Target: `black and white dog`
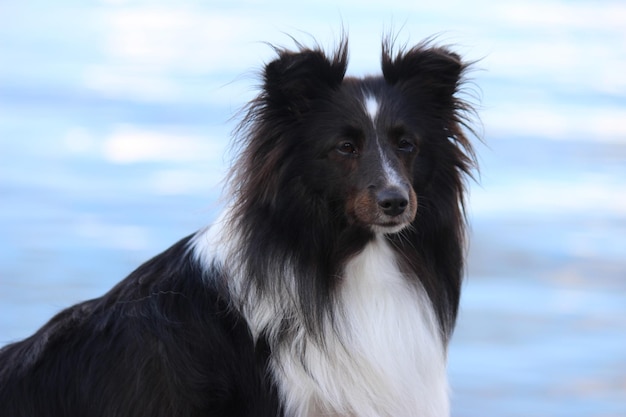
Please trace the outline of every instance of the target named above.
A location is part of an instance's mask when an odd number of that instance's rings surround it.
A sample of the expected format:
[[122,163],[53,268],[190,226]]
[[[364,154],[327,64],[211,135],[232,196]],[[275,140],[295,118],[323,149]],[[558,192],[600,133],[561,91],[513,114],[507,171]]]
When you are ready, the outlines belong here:
[[347,43],[344,39],[331,55],[317,48],[277,49],[278,57],[264,67],[262,90],[249,106],[236,135],[242,151],[231,172],[228,207],[214,225],[186,238],[141,266],[104,296],[65,309],[28,339],[4,347],[0,352],[0,414],[4,417],[178,416],[399,417],[444,417],[449,415],[446,350],[457,317],[464,258],[464,180],[475,166],[472,148],[465,132],[470,106],[458,97],[467,65],[453,51],[427,43],[395,51],[389,41],[383,42],[382,77],[346,78]]

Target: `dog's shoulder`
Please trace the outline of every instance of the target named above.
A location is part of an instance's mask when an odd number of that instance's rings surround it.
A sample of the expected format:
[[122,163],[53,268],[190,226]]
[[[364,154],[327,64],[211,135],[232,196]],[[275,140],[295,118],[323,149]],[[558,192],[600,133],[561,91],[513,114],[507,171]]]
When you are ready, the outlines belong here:
[[[0,352],[0,404],[21,404],[11,411],[17,415],[43,415],[37,404],[46,406],[46,415],[116,415],[114,409],[138,410],[138,415],[163,415],[164,410],[171,410],[173,415],[192,415],[209,410],[235,416],[252,406],[236,398],[250,396],[242,393],[257,392],[249,397],[260,401],[253,406],[271,409],[275,407],[264,387],[263,359],[257,353],[246,322],[232,309],[228,296],[215,285],[221,272],[219,267],[202,265],[190,253],[189,244],[191,235],[145,263],[101,297],[77,304],[61,311],[28,339],[5,346]],[[65,382],[50,386],[52,380]],[[32,409],[23,408],[29,402]]]

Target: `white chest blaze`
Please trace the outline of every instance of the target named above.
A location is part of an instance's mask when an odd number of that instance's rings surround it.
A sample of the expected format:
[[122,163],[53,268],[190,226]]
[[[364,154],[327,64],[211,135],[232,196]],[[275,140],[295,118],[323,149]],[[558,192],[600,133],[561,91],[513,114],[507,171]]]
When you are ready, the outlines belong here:
[[[449,417],[449,408],[445,350],[439,333],[434,310],[423,289],[410,285],[397,264],[394,252],[384,238],[379,235],[346,265],[335,304],[335,330],[328,324],[324,331],[325,346],[321,347],[307,333],[303,325],[295,326],[292,340],[275,345],[270,362],[270,369],[276,381],[287,415],[295,417]],[[284,292],[269,299],[252,295],[252,299],[236,301],[242,284],[237,249],[239,242],[237,236],[221,219],[210,229],[196,236],[193,249],[199,261],[206,265],[216,263],[222,266],[229,276],[228,286],[240,311],[246,319],[255,338],[263,331],[270,336],[277,333],[282,318],[297,319],[298,309],[294,304],[293,288],[284,288]],[[287,264],[282,270],[282,274],[292,274],[292,269]],[[295,283],[296,277],[290,276],[285,280]]]
[[449,415],[445,352],[437,328],[435,314],[426,295],[408,284],[396,263],[394,253],[383,238],[378,238],[347,264],[336,311],[336,332],[328,328],[325,336],[326,348],[320,348],[303,334],[289,346],[284,346],[276,356],[273,369],[290,415],[301,417],[328,416],[391,417],[444,417]]

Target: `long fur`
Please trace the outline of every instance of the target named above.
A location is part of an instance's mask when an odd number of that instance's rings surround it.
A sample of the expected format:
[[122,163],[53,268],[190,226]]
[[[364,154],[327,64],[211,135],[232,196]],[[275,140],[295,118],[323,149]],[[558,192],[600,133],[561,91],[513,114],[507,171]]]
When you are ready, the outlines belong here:
[[465,132],[471,108],[459,96],[467,66],[453,51],[427,43],[394,51],[390,41],[383,42],[382,77],[345,78],[348,50],[345,38],[330,56],[317,48],[277,49],[277,58],[265,66],[260,95],[248,105],[235,143],[241,150],[230,176],[227,209],[213,226],[186,238],[143,265],[104,296],[65,309],[31,337],[0,349],[0,402],[3,416],[278,416],[441,417],[449,414],[446,374],[446,353],[457,315],[463,269],[464,244],[463,181],[474,165],[473,151]]

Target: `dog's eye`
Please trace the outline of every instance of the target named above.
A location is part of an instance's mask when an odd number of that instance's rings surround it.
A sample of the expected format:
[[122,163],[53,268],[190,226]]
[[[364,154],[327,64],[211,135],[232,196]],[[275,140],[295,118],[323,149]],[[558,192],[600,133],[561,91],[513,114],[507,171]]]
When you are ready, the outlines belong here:
[[339,143],[337,147],[337,151],[345,155],[354,156],[358,155],[358,149],[352,142],[346,141],[343,142]]
[[415,149],[416,148],[414,144],[410,141],[406,139],[400,139],[397,146],[398,151],[406,153],[412,153]]

